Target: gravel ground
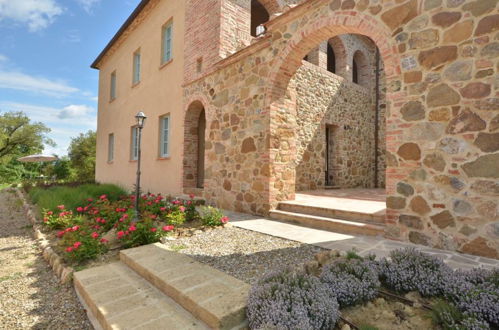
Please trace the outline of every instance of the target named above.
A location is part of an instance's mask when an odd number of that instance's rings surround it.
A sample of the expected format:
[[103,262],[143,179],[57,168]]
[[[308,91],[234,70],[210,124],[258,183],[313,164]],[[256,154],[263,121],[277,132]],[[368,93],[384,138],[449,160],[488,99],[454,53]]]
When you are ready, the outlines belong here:
[[84,310],[77,299],[74,289],[70,284],[64,285],[59,282],[49,266],[43,258],[35,240],[32,236],[32,230],[29,222],[22,211],[21,201],[12,193],[2,190],[0,194],[0,329],[92,329]]
[[193,236],[180,238],[164,243],[171,249],[186,254],[199,261],[210,265],[241,280],[251,284],[267,272],[289,266],[301,266],[304,262],[312,260],[315,254],[324,250],[320,248],[259,233],[234,227],[226,227],[197,233]]

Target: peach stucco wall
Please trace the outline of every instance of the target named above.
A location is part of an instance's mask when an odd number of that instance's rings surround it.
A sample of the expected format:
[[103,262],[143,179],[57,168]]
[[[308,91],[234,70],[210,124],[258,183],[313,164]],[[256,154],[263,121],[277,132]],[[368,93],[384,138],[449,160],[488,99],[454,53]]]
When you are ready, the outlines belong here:
[[[142,147],[142,190],[158,193],[177,195],[182,192],[183,113],[182,93],[184,34],[185,1],[151,1],[151,8],[145,8],[137,23],[129,33],[123,35],[98,65],[100,71],[99,84],[99,109],[98,113],[96,178],[97,182],[116,183],[130,190],[135,182],[137,163],[130,160],[131,127],[135,124],[135,114],[142,110],[148,117],[143,133]],[[173,19],[173,60],[164,65],[160,65],[162,25]],[[170,113],[170,158],[159,159],[159,117]],[[141,55],[141,82],[132,87],[132,73],[133,53],[140,48]],[[117,98],[110,103],[110,76],[116,70],[117,77]],[[115,134],[114,161],[108,164],[108,136],[111,132]]]

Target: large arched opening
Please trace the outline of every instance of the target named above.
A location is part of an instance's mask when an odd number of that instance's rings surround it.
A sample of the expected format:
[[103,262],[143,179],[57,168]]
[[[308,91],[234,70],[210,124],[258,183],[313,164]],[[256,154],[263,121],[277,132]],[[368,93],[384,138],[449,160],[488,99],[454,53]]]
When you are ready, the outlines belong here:
[[[301,162],[309,161],[311,153],[304,152],[301,160],[299,150],[310,146],[299,145],[301,141],[296,128],[288,118],[289,114],[296,114],[300,109],[296,102],[290,102],[290,95],[294,94],[293,99],[301,99],[295,92],[288,89],[296,83],[290,84],[305,62],[301,60],[325,40],[332,40],[346,34],[353,34],[372,42],[374,51],[370,62],[375,64],[379,53],[378,64],[371,66],[371,70],[378,70],[374,88],[370,89],[356,87],[359,95],[363,93],[363,97],[370,102],[367,108],[368,115],[361,119],[373,125],[369,130],[369,166],[361,170],[369,173],[369,180],[360,186],[372,188],[385,183],[385,178],[375,179],[380,173],[385,174],[385,165],[378,163],[382,158],[376,145],[381,145],[381,150],[385,150],[386,141],[380,141],[375,132],[376,126],[385,128],[385,118],[380,116],[382,110],[384,115],[388,102],[380,100],[380,81],[387,82],[400,78],[400,69],[398,69],[398,55],[394,50],[389,32],[386,28],[360,14],[355,16],[336,13],[327,17],[321,17],[312,23],[303,22],[303,27],[292,36],[285,48],[280,50],[280,57],[274,61],[270,76],[271,84],[267,94],[267,104],[269,108],[271,125],[270,139],[270,164],[271,170],[277,177],[271,180],[269,188],[270,207],[276,207],[279,201],[294,200],[297,189],[302,191],[308,183],[310,189],[323,188],[328,182],[328,173],[321,175],[321,179],[311,184],[309,178],[303,181],[303,175],[296,171]],[[324,143],[316,152],[327,158],[327,148],[338,150],[334,143],[327,147],[327,141],[335,137],[339,138],[343,134],[344,142],[343,147],[350,144],[354,149],[359,140],[362,129],[354,122],[360,118],[353,118],[352,124],[346,124],[341,120],[337,122],[329,122],[324,118],[316,117],[312,119],[318,123],[316,132]],[[327,161],[323,161],[321,165],[314,168],[315,172],[327,171]],[[290,167],[295,169],[294,175],[279,177],[281,173],[285,173]],[[341,88],[336,92],[340,93],[338,99],[343,99]],[[283,145],[289,146],[286,151],[279,147]],[[386,181],[388,185],[393,184],[389,177]],[[343,84],[348,83],[345,77]],[[356,135],[348,135],[355,131]],[[353,59],[354,53],[349,56]],[[383,202],[385,197],[383,189]],[[337,65],[335,71],[339,70]]]

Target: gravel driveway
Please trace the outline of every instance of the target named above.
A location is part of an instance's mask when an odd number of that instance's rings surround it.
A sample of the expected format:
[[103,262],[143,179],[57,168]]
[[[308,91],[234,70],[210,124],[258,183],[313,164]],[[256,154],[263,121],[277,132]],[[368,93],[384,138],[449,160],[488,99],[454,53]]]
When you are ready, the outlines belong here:
[[92,329],[84,311],[77,298],[73,287],[69,284],[60,284],[51,269],[41,255],[41,251],[32,235],[32,229],[22,210],[21,202],[14,193],[4,190],[0,192],[0,329]]

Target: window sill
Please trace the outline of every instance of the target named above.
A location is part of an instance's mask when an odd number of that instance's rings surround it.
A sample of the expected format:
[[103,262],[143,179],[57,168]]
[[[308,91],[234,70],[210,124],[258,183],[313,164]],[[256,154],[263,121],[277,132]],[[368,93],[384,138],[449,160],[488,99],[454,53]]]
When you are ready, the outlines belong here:
[[158,157],[157,159],[158,161],[169,160],[171,159],[171,156],[165,156],[163,157]]
[[159,70],[160,70],[167,66],[171,63],[173,62],[173,58],[165,62],[160,65]]
[[138,160],[129,160],[130,163],[134,163],[138,162]]
[[140,86],[141,81],[139,81],[131,84],[133,85],[131,87],[132,89],[138,86],[139,84]]
[[109,100],[109,104],[113,103],[117,98],[118,97],[115,97]]
[[112,165],[114,162],[115,161],[107,161],[107,164]]

